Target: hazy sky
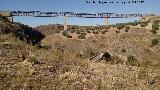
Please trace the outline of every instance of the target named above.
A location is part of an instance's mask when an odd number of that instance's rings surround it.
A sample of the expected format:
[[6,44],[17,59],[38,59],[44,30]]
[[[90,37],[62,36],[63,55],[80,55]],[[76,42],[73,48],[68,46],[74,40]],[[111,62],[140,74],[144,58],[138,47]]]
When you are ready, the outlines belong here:
[[[0,11],[9,11],[24,10],[29,11],[33,10],[44,11],[55,11],[60,12],[64,11],[77,12],[86,12],[91,13],[106,12],[111,13],[109,12],[118,13],[137,13],[148,14],[152,14],[152,13],[160,15],[160,0],[144,0],[144,3],[130,4],[107,4],[103,4],[95,3],[97,4],[90,3],[92,4],[87,4],[86,1],[96,1],[94,2],[103,1],[115,1],[113,2],[122,1],[127,1],[125,2],[132,1],[132,0],[0,0]],[[15,21],[30,25],[31,26],[35,26],[43,24],[53,24],[57,23],[62,24],[63,22],[63,17],[50,18],[26,17],[14,17],[14,21]],[[101,24],[101,26],[104,22],[104,20],[102,19],[93,19],[75,18],[68,18],[68,24],[87,25],[97,24]],[[133,21],[137,19],[138,18],[129,18],[127,19],[109,19],[110,23],[125,22]],[[133,0],[134,1],[136,0]]]

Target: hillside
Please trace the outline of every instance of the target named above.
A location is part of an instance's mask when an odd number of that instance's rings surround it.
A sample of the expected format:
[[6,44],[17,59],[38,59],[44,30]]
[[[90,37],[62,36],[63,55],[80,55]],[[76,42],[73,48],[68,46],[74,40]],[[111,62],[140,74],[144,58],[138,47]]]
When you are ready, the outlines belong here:
[[[63,31],[62,26],[52,25],[39,26],[34,29],[28,26],[18,23],[13,24],[6,21],[2,18],[0,21],[0,82],[0,90],[22,90],[20,89],[29,90],[107,90],[160,90],[160,35],[159,30],[150,27],[149,25],[154,23],[153,19],[149,20],[147,26],[145,22],[141,23],[137,22],[132,23],[112,25],[108,27],[102,26],[98,27],[76,26],[70,26],[68,31]],[[98,53],[99,52],[109,52],[111,55],[111,59],[108,61],[102,60],[100,61],[88,60],[88,58]],[[157,32],[154,35],[152,29]],[[131,26],[128,28],[125,26]]]

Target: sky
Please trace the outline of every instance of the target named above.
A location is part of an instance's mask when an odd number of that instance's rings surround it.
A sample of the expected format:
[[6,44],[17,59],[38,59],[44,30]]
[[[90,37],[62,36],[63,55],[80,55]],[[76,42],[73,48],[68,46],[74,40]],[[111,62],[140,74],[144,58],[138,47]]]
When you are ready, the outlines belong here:
[[[149,14],[153,14],[160,15],[160,0],[144,0],[144,3],[136,3],[128,4],[130,3],[124,4],[117,3],[111,4],[101,4],[97,2],[99,1],[103,2],[105,1],[109,2],[110,1],[116,2],[127,1],[125,2],[132,1],[138,1],[136,0],[0,0],[0,11],[21,11],[19,10],[28,11],[39,11],[50,12],[54,11],[59,12],[68,12],[87,13],[123,13],[127,14],[134,13]],[[34,27],[39,25],[56,24],[63,24],[64,22],[63,17],[35,17],[27,16],[29,17],[23,16],[19,17],[15,16],[14,18],[14,22],[20,22],[27,25]],[[96,24],[103,25],[104,23],[104,19],[96,18],[97,19],[89,18],[90,19],[84,18],[77,18],[73,17],[75,18],[67,18],[67,23],[71,25],[91,25]],[[109,21],[110,24],[121,23],[130,22],[140,19],[138,18],[128,18],[122,19],[116,18],[114,19],[110,18]],[[91,4],[86,3],[86,1],[90,1],[91,2],[95,1],[97,3],[89,3]]]

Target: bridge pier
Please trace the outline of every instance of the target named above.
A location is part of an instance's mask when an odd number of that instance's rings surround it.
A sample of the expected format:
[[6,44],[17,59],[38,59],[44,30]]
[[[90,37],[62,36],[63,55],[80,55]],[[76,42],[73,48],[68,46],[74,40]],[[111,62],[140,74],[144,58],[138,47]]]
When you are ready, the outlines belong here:
[[11,23],[13,22],[13,18],[11,12],[7,11],[0,11],[0,15],[7,18]]
[[104,19],[106,27],[107,26],[109,26],[109,22],[108,17],[105,17]]
[[67,28],[67,16],[64,16],[64,29],[66,32]]

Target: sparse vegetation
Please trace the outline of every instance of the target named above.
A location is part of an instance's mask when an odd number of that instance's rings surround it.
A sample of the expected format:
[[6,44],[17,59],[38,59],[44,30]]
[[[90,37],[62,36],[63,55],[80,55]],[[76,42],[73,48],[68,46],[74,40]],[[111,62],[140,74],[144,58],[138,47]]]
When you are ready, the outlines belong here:
[[[34,42],[37,36],[34,30],[28,26],[16,23],[12,25],[8,22],[8,23],[2,22],[8,25],[7,28],[11,31],[7,33],[0,33],[0,89],[3,90],[64,90],[84,90],[82,89],[91,90],[124,90],[124,89],[128,90],[132,89],[139,90],[137,89],[152,90],[159,90],[160,86],[159,84],[160,78],[160,64],[159,60],[160,56],[157,47],[159,50],[159,35],[154,35],[146,33],[146,29],[140,29],[132,26],[133,32],[123,33],[115,34],[115,32],[109,32],[113,30],[108,31],[106,35],[95,35],[88,37],[84,40],[80,40],[76,38],[70,39],[65,38],[61,35],[53,32],[53,30],[60,30],[64,28],[60,25],[52,25],[44,26],[46,31],[40,30],[36,30],[44,33],[46,37],[38,42],[43,48],[36,48],[38,46],[27,43],[25,43],[25,39]],[[84,38],[85,38],[87,30],[96,31],[101,34],[107,27],[103,26],[97,27],[77,26],[69,27],[77,32],[80,28],[79,35]],[[108,61],[103,60],[99,61],[89,60],[87,59],[99,53],[105,51],[111,52],[111,59]],[[65,37],[72,32],[68,31],[62,31],[62,33]],[[20,39],[14,36],[17,31]],[[147,47],[150,44],[156,47]],[[53,35],[48,33],[54,33]]]

